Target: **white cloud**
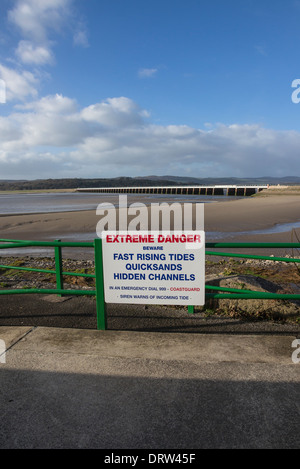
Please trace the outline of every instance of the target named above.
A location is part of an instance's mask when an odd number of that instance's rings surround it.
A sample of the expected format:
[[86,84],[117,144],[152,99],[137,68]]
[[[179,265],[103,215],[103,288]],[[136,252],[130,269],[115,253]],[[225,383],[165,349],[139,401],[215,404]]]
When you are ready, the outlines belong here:
[[26,65],[30,64],[37,65],[54,64],[54,59],[53,48],[55,44],[52,38],[53,34],[60,34],[65,26],[71,30],[74,29],[73,38],[75,44],[84,47],[88,46],[87,32],[82,23],[76,20],[76,14],[72,10],[73,0],[16,0],[15,5],[8,13],[9,22],[15,27],[22,37],[16,50],[16,55],[19,60]]
[[[76,29],[74,40],[76,44],[86,47],[88,45],[86,28],[82,20],[78,20],[76,13],[73,7],[75,0],[12,0],[13,5],[7,15],[10,26],[12,25],[21,37],[15,49],[15,59],[9,58],[9,62],[14,64],[13,68],[0,63],[0,82],[5,84],[5,102],[12,101],[19,101],[23,102],[29,98],[36,98],[38,94],[38,88],[41,78],[47,76],[45,72],[43,73],[39,67],[46,65],[53,65],[55,62],[55,57],[53,51],[55,44],[54,35],[64,32],[63,28],[68,28],[72,35]],[[3,84],[1,88],[2,93],[0,97],[2,103],[4,101],[3,94],[4,89]]]
[[[47,96],[40,99],[41,100],[31,102],[24,105],[15,106],[16,108],[24,111],[28,110],[30,111],[34,111],[35,115],[38,116],[41,114],[46,115],[53,115],[57,116],[62,115],[71,115],[77,111],[77,104],[75,100],[64,96],[57,94],[53,96]],[[26,114],[23,115],[26,116]]]
[[153,77],[157,74],[158,70],[159,69],[154,68],[148,69],[150,68],[143,68],[138,71],[138,76],[141,78],[146,78]]
[[67,15],[69,14],[70,0],[17,0],[14,8],[8,12],[8,19],[18,28],[23,36],[29,38],[37,43],[44,43],[48,41],[48,35],[50,30],[58,31],[61,27]]
[[160,126],[149,123],[145,117],[147,113],[139,108],[135,102],[125,97],[110,98],[99,103],[80,109],[76,101],[60,95],[46,97],[17,107],[11,115],[0,118],[0,157],[2,177],[17,178],[16,165],[22,163],[22,178],[53,177],[84,177],[160,174],[191,175],[200,177],[217,176],[247,176],[282,175],[287,173],[287,161],[289,162],[288,173],[299,174],[300,133],[295,131],[278,131],[263,128],[259,125],[229,125],[219,124],[204,130],[185,126]]
[[37,96],[37,87],[39,83],[38,79],[34,75],[33,73],[26,71],[21,71],[21,72],[11,69],[0,64],[0,76],[2,80],[4,80],[6,88],[6,101],[19,100],[24,101],[28,96],[33,97]]
[[36,46],[29,41],[23,40],[19,42],[16,52],[17,57],[25,64],[41,65],[50,64],[54,62],[53,54],[49,47],[45,46]]
[[90,106],[82,110],[81,115],[83,119],[88,122],[94,122],[106,126],[113,126],[126,127],[134,124],[138,125],[143,123],[143,117],[145,117],[145,113],[131,100],[125,97],[121,97],[117,98],[109,98],[105,101]]
[[87,124],[79,118],[76,102],[69,98],[59,95],[43,97],[42,99],[18,108],[24,111],[15,113],[12,116],[13,121],[18,123],[22,131],[22,135],[21,139],[25,149],[32,151],[37,147],[47,147],[62,148],[77,145],[90,135],[91,132]]

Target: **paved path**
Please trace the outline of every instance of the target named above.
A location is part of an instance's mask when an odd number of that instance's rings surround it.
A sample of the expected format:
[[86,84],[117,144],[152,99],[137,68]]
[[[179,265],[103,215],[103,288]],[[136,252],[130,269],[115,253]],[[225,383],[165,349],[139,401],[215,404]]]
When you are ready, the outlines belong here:
[[36,327],[0,327],[0,340],[5,342],[7,350],[0,358],[4,363],[0,363],[0,448],[80,448],[168,450],[172,448],[195,450],[205,448],[300,448],[299,424],[300,410],[300,365],[292,362],[294,336],[198,334],[112,331],[100,332],[93,330],[63,329]]

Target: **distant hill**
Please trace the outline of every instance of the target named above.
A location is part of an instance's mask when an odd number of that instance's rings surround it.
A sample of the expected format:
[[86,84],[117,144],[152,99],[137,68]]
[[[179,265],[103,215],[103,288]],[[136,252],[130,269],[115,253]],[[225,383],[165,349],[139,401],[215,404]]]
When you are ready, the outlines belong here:
[[248,185],[256,184],[261,185],[269,184],[272,185],[300,185],[300,177],[293,176],[281,177],[239,178],[203,178],[172,176],[160,176],[150,175],[152,176],[129,178],[131,177],[105,178],[94,178],[96,179],[80,178],[49,179],[29,180],[0,180],[0,191],[13,190],[40,190],[63,189],[89,188],[104,187],[117,187],[164,186],[191,185]]
[[233,177],[213,178],[199,178],[191,177],[169,176],[170,175],[162,176],[151,176],[146,176],[146,179],[165,181],[171,181],[177,184],[204,185],[222,185],[220,184],[229,185],[234,184],[238,185],[249,184],[263,184],[278,185],[276,184],[285,185],[296,185],[300,184],[300,177],[293,176],[279,177],[268,177],[268,176],[256,178],[237,178]]
[[177,184],[173,181],[149,180],[146,178],[140,178],[118,177],[120,178],[94,179],[90,179],[76,178],[35,180],[25,181],[0,181],[0,191],[13,190],[40,190],[63,189],[89,188],[104,187],[118,187],[141,186],[158,186],[162,184],[173,186]]

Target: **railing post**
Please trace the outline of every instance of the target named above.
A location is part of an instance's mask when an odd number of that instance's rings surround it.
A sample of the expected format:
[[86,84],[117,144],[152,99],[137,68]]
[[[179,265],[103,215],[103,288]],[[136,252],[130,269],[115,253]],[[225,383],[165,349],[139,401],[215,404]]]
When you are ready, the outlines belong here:
[[[63,281],[63,277],[62,258],[62,250],[61,246],[56,246],[54,247],[55,251],[55,261],[56,279],[57,290],[63,290],[64,288]],[[57,240],[54,242],[61,242],[61,240]],[[60,294],[57,296],[61,297],[64,295]]]
[[96,298],[97,320],[97,330],[107,330],[107,320],[106,307],[104,293],[104,285],[103,264],[102,239],[95,239],[94,243],[95,253],[95,263],[96,285]]

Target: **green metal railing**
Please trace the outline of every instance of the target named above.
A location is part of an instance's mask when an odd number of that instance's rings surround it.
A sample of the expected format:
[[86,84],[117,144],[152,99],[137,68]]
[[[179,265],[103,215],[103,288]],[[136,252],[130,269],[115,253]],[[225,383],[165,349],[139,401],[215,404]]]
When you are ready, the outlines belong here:
[[[295,249],[300,250],[300,243],[206,243],[206,256],[218,256],[222,257],[235,258],[259,260],[264,260],[287,263],[300,263],[300,258],[288,257],[269,256],[237,253],[231,253],[220,251],[210,251],[207,249],[253,249],[257,250],[262,249],[288,249],[293,250]],[[283,300],[300,300],[300,294],[280,294],[254,291],[250,290],[229,288],[206,285],[205,290],[212,293],[206,293],[206,299],[260,299]],[[194,314],[195,308],[194,306],[189,306],[188,310],[190,314]]]
[[[0,295],[31,294],[52,294],[62,296],[96,296],[97,326],[97,330],[106,330],[107,326],[106,303],[105,305],[103,266],[102,243],[102,239],[96,239],[92,242],[63,242],[59,240],[52,242],[14,240],[0,239],[0,249],[14,249],[28,247],[45,247],[54,248],[55,270],[30,268],[19,266],[12,266],[0,265],[0,269],[9,269],[22,271],[52,274],[56,275],[56,289],[26,289],[0,290]],[[300,249],[300,243],[206,243],[206,256],[215,256],[263,260],[267,260],[288,263],[300,263],[300,258],[266,256],[235,253],[231,253],[220,251],[209,251],[209,249]],[[206,299],[263,299],[286,300],[300,300],[300,294],[279,294],[246,290],[242,289],[228,288],[206,285]],[[63,271],[63,261],[62,248],[93,248],[94,252],[95,266],[95,274],[91,274]],[[64,289],[64,276],[82,277],[95,279],[95,290]],[[188,312],[193,315],[195,311],[195,306],[188,306]]]
[[[52,274],[56,275],[56,289],[38,289],[0,290],[0,295],[29,294],[52,294],[62,296],[96,296],[97,322],[97,328],[100,330],[106,330],[107,326],[106,313],[106,307],[104,299],[103,264],[102,263],[102,239],[95,239],[93,243],[85,242],[64,242],[57,240],[53,242],[31,241],[27,241],[0,239],[0,249],[14,249],[28,247],[43,247],[54,248],[55,270],[43,269],[27,268],[20,266],[6,266],[0,265],[0,269],[12,269],[14,270]],[[95,275],[73,272],[63,272],[62,261],[63,258],[62,253],[62,248],[93,248],[95,259]],[[87,290],[73,289],[69,290],[64,288],[64,276],[82,277],[95,279],[95,290]]]

